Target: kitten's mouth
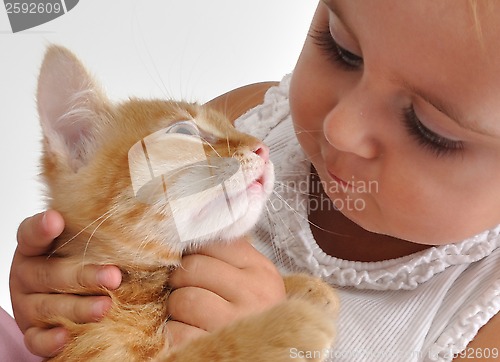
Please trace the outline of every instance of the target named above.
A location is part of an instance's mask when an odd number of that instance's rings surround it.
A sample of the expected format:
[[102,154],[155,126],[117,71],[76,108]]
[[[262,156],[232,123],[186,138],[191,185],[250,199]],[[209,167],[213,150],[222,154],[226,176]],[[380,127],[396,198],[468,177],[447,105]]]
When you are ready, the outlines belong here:
[[264,175],[263,175],[251,182],[247,188],[247,190],[256,187],[263,187],[265,182]]
[[269,170],[265,169],[261,172],[260,176],[256,177],[253,181],[250,182],[246,189],[248,191],[254,190],[256,189],[265,190],[269,179],[268,171]]
[[264,185],[265,182],[264,175],[261,175],[259,178],[254,181],[254,183],[257,183],[261,185]]
[[232,192],[228,190],[224,189],[224,194],[211,201],[203,208],[205,211],[214,209],[218,203],[224,203],[228,204],[235,205],[241,202],[244,204],[248,202],[248,197],[264,197],[267,192],[266,191],[268,187],[269,173],[268,169],[264,169],[259,176],[257,176],[254,180],[249,182],[246,187],[235,190]]

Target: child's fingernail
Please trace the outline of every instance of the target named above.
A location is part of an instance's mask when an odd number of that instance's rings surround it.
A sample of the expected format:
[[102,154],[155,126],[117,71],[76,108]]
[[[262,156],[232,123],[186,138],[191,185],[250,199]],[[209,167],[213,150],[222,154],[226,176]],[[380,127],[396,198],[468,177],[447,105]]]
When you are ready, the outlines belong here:
[[47,216],[47,212],[43,212],[41,222],[42,227],[45,229],[47,229],[48,225]]
[[59,347],[57,348],[60,348],[65,345],[65,344],[67,341],[67,331],[64,329],[60,328],[60,330],[55,334],[54,338],[56,343]]
[[98,284],[102,286],[106,286],[107,283],[109,278],[109,273],[106,268],[102,268],[99,270],[98,271],[96,276]]
[[117,274],[113,268],[109,267],[102,267],[97,273],[97,282],[102,286],[106,287],[110,289],[115,289],[119,287],[121,280],[120,276],[115,274]]
[[109,303],[105,300],[99,300],[92,305],[92,313],[94,317],[98,320],[103,317],[109,308]]

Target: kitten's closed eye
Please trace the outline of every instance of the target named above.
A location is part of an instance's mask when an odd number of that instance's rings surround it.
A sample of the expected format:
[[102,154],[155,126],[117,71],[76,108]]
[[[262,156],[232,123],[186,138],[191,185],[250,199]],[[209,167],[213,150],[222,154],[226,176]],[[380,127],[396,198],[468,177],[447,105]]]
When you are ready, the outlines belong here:
[[180,121],[175,123],[169,127],[165,130],[165,133],[174,133],[187,135],[192,136],[200,136],[200,132],[199,130],[193,121]]

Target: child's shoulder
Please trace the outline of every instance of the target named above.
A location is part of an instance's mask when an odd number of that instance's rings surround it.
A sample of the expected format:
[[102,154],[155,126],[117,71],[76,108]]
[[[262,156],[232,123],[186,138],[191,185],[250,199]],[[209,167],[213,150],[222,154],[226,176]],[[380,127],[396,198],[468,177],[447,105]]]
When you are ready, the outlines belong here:
[[500,335],[500,313],[492,317],[488,323],[481,328],[475,338],[469,344],[464,351],[453,360],[454,362],[475,360],[478,361],[483,360],[487,361],[490,357],[493,361],[499,356],[500,348],[498,336]]
[[274,82],[270,81],[268,82],[263,82],[251,84],[237,88],[221,95],[206,103],[207,105],[225,113],[228,118],[233,121],[250,109],[262,103],[266,92],[271,87],[279,84],[279,82]]

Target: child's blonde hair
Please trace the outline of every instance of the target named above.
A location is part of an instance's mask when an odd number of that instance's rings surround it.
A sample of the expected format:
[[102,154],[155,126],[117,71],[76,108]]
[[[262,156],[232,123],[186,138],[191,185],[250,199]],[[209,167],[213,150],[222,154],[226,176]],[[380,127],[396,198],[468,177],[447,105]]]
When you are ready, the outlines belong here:
[[474,0],[468,0],[475,32],[482,46],[484,47],[482,25],[479,6],[484,6],[485,8],[481,11],[484,15],[494,13],[493,8],[492,10],[493,5],[493,1],[489,0],[480,0],[482,1]]

